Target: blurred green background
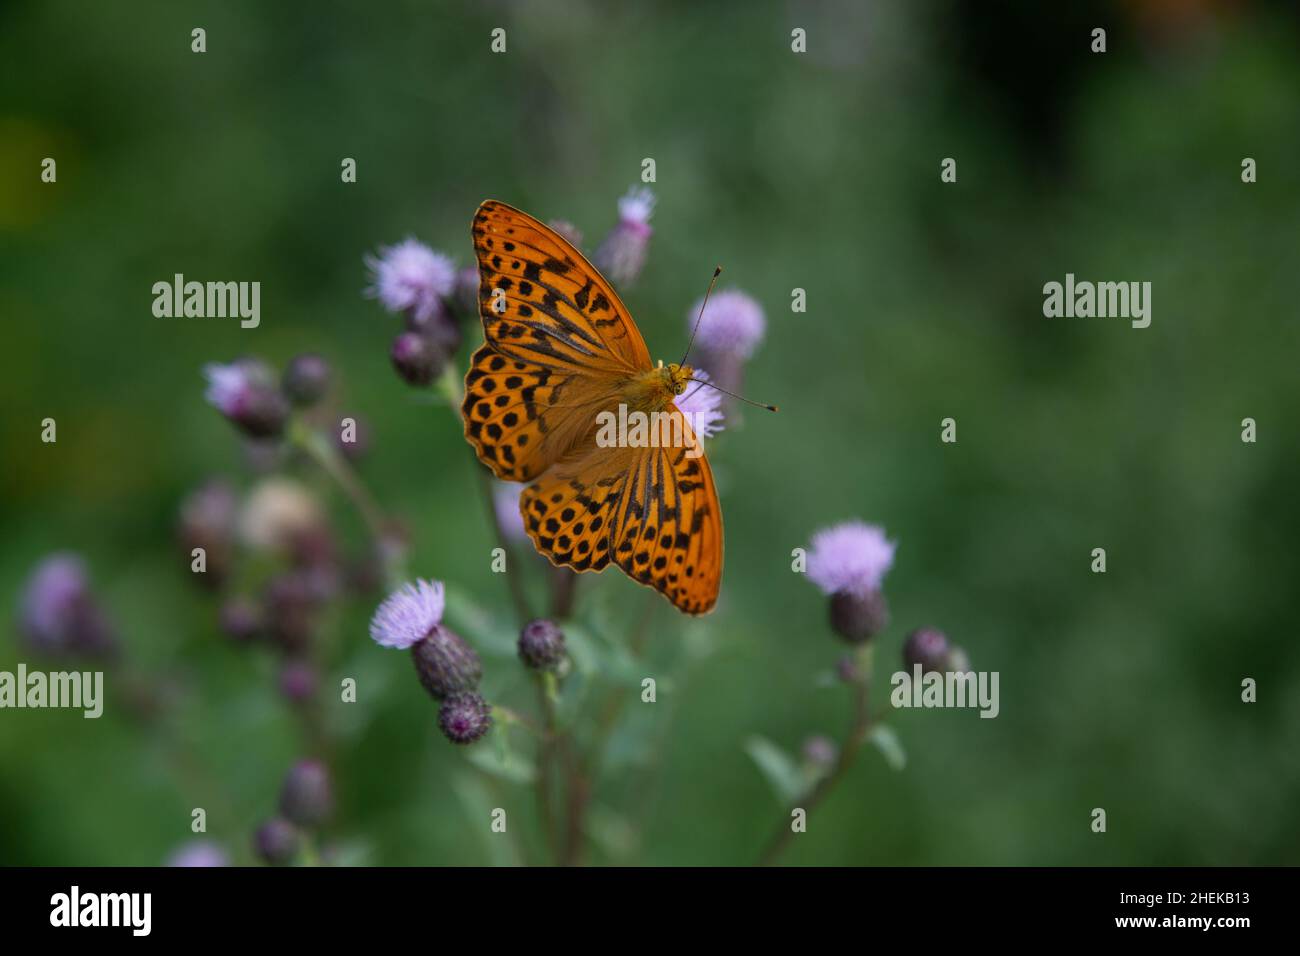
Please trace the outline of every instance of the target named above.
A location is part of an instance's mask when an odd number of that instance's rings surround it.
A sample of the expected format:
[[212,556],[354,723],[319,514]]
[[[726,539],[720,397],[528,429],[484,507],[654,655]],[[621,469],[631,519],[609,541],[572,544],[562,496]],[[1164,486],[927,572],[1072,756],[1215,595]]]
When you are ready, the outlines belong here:
[[[578,224],[593,244],[615,221],[615,201],[655,157],[658,201],[647,269],[625,296],[655,357],[675,358],[713,265],[766,306],[769,338],[748,367],[746,392],[783,410],[750,414],[712,447],[728,532],[721,606],[699,623],[657,610],[649,672],[675,675],[648,722],[660,755],[649,773],[631,745],[598,790],[592,861],[664,864],[750,863],[785,812],[743,749],[756,733],[794,752],[811,733],[840,734],[850,715],[844,691],[820,681],[840,652],[818,591],[790,570],[790,553],[819,527],[854,516],[883,525],[900,546],[886,585],[895,624],[877,643],[876,699],[883,703],[905,630],[935,624],[1001,679],[1001,715],[905,710],[889,718],[910,758],[900,773],[868,748],[786,857],[799,864],[1219,864],[1300,862],[1300,660],[1294,628],[1300,457],[1296,241],[1300,204],[1300,24],[1288,5],[1258,3],[988,4],[946,2],[666,4],[528,3],[93,3],[9,2],[0,11],[0,399],[0,614],[12,622],[30,568],[54,549],[82,552],[126,650],[98,722],[69,711],[0,711],[0,864],[157,864],[190,838],[190,808],[208,809],[208,836],[245,861],[251,827],[273,812],[281,774],[305,748],[295,717],[276,697],[273,656],[230,645],[174,538],[179,501],[211,474],[254,485],[232,429],[203,401],[202,365],[254,353],[277,363],[317,350],[336,366],[340,409],[369,423],[373,445],[360,470],[380,501],[410,523],[412,573],[442,579],[496,616],[510,614],[466,445],[454,417],[395,378],[386,351],[398,323],[365,297],[364,254],[411,234],[468,264],[470,214],[484,197]],[[371,863],[506,863],[475,806],[504,806],[529,847],[530,789],[480,776],[444,739],[403,655],[376,648],[365,635],[374,600],[354,600],[332,615],[327,701],[343,675],[359,679],[357,705],[332,704],[340,811],[330,837]],[[262,282],[262,323],[153,317],[151,285],[180,271],[190,278]],[[1153,323],[1042,317],[1042,285],[1070,272],[1082,279],[1152,281]],[[490,695],[525,710],[534,699],[509,653],[485,656]],[[611,570],[579,592],[579,607],[640,606],[640,589]],[[170,701],[161,716],[141,721],[120,704],[134,681]],[[6,622],[0,670],[30,659]],[[350,547],[361,528],[322,482]],[[58,184],[38,181],[42,157],[58,157]],[[1091,27],[1108,28],[1108,53],[1089,53]],[[940,184],[939,161],[957,158],[958,183]],[[340,159],[357,158],[358,183],[340,183]],[[1089,572],[1092,548],[1107,548],[1108,573]],[[1240,182],[1242,157],[1258,161],[1259,183]],[[1258,680],[1259,703],[1240,702],[1242,678]],[[39,442],[44,417],[58,420],[58,444]],[[1090,832],[1091,808],[1107,809],[1108,833]],[[945,416],[957,418],[958,443],[938,441]],[[791,28],[807,29],[808,53],[791,53]],[[207,53],[190,52],[190,29],[207,29]],[[488,52],[495,26],[507,29],[507,53]],[[792,288],[807,289],[808,312],[789,311]],[[1259,422],[1256,445],[1239,440],[1246,416]]]

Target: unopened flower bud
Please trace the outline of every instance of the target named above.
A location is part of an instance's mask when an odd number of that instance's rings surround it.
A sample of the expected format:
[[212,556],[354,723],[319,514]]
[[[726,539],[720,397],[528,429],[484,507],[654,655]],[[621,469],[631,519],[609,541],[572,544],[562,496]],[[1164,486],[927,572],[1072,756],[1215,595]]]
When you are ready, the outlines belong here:
[[491,708],[483,698],[476,693],[465,693],[446,698],[440,707],[438,719],[440,729],[451,742],[458,744],[470,744],[484,736],[492,725]]
[[255,639],[261,631],[263,626],[262,615],[257,604],[248,598],[235,597],[226,601],[222,606],[219,613],[221,630],[237,643],[248,643]]
[[404,381],[415,387],[425,387],[432,383],[441,372],[445,364],[445,355],[431,336],[420,332],[407,331],[398,335],[394,341],[390,353],[393,366]]
[[849,643],[858,644],[881,632],[887,626],[889,618],[887,603],[881,591],[875,590],[865,593],[852,590],[843,590],[831,596],[830,603],[830,623],[835,632]]
[[279,690],[290,703],[300,704],[309,700],[315,695],[319,682],[317,669],[308,661],[291,659],[282,666],[278,678]]
[[475,690],[483,674],[479,656],[462,638],[443,625],[437,623],[425,637],[411,646],[411,653],[420,682],[431,695],[440,700],[462,692]]
[[292,823],[280,817],[274,817],[259,826],[254,835],[254,849],[258,857],[269,865],[279,866],[289,864],[298,853],[299,835]]
[[565,645],[564,636],[559,626],[551,619],[537,619],[530,622],[522,629],[518,643],[518,654],[526,666],[534,670],[543,671],[554,670],[565,657]]
[[903,658],[906,669],[910,671],[919,663],[923,672],[941,672],[946,670],[950,647],[946,634],[936,628],[919,628],[911,632],[906,638],[903,648]]
[[280,810],[288,820],[306,828],[313,828],[325,822],[333,813],[333,794],[329,773],[323,764],[315,760],[302,760],[295,764],[286,775],[280,795]]
[[282,377],[281,387],[285,394],[294,405],[309,406],[320,400],[328,390],[331,378],[330,366],[321,356],[313,354],[301,354],[290,360]]

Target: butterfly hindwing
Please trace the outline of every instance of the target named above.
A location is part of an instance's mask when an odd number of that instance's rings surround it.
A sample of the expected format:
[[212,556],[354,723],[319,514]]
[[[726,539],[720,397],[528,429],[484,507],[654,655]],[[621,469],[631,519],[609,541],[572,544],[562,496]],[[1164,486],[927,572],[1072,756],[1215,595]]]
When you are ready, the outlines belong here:
[[670,405],[668,413],[687,438],[682,445],[662,447],[595,448],[555,466],[521,494],[521,510],[527,531],[537,548],[553,562],[579,571],[599,570],[613,561],[633,579],[660,591],[676,606],[689,614],[703,614],[714,607],[720,586],[723,542],[721,515],[711,471],[683,415]]
[[606,374],[644,372],[652,362],[639,331],[613,288],[573,245],[542,222],[506,204],[490,199],[481,204],[473,219],[472,232],[480,274],[479,302],[486,340],[504,355],[547,366]]

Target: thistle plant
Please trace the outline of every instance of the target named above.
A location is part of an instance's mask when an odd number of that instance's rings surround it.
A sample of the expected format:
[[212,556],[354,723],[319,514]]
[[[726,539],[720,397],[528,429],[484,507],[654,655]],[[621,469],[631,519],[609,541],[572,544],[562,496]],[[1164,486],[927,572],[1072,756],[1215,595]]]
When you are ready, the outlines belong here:
[[[520,513],[521,484],[497,481],[465,446],[464,463],[476,473],[499,593],[473,595],[455,580],[457,568],[408,567],[411,531],[368,486],[361,469],[372,450],[363,419],[339,402],[346,382],[321,354],[304,351],[278,369],[262,357],[237,357],[205,366],[206,400],[231,426],[242,444],[245,478],[213,477],[197,485],[178,509],[177,544],[211,604],[213,626],[233,652],[271,660],[268,688],[300,728],[300,753],[258,821],[222,820],[227,840],[183,843],[170,858],[173,865],[221,865],[250,858],[275,866],[356,861],[365,818],[336,800],[333,781],[344,739],[333,690],[361,657],[398,649],[410,654],[409,675],[387,691],[425,697],[429,723],[466,764],[456,779],[533,826],[523,840],[512,835],[514,860],[572,865],[590,860],[634,861],[662,753],[670,736],[671,705],[655,707],[655,720],[636,719],[633,708],[685,683],[691,663],[713,650],[711,621],[691,624],[690,643],[675,634],[684,618],[654,591],[636,592],[624,582],[552,566],[533,548]],[[787,805],[811,813],[845,774],[869,739],[897,761],[902,751],[870,704],[874,652],[890,622],[882,583],[894,560],[895,544],[877,527],[854,521],[816,533],[808,553],[806,575],[827,597],[827,627],[846,647],[834,670],[851,701],[850,729],[838,739],[811,729],[793,757],[763,737],[750,739],[747,748]],[[478,278],[475,269],[410,237],[362,258],[371,279],[366,293],[399,320],[387,355],[397,377],[389,401],[405,400],[402,389],[432,390],[434,414],[450,414],[461,428],[463,340],[479,335]],[[725,461],[721,443],[739,421],[714,382],[734,392],[765,334],[765,317],[756,299],[728,288],[697,306],[700,354],[693,380],[675,400],[718,461]],[[34,572],[23,607],[23,629],[33,646],[50,653],[113,654],[118,642],[76,556],[55,555]],[[634,283],[648,258],[654,196],[638,187],[617,202],[617,222],[591,255],[618,287]],[[935,629],[911,632],[902,656],[928,670],[954,667],[964,654]],[[221,787],[178,750],[178,777],[209,796]],[[762,862],[777,861],[793,837],[786,816],[761,853]],[[348,607],[367,611],[370,642],[338,625]],[[674,656],[675,669],[646,659],[653,640],[656,656]],[[553,226],[576,244],[580,230],[567,221]],[[626,780],[637,799],[617,801]]]

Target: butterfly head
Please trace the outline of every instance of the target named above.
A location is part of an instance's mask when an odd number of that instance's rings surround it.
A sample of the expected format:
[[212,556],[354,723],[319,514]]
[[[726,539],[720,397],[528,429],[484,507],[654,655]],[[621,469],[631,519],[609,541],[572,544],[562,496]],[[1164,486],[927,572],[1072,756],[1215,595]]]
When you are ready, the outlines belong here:
[[675,395],[680,395],[684,393],[688,384],[693,378],[694,369],[690,366],[672,363],[662,369],[665,382],[669,390]]

